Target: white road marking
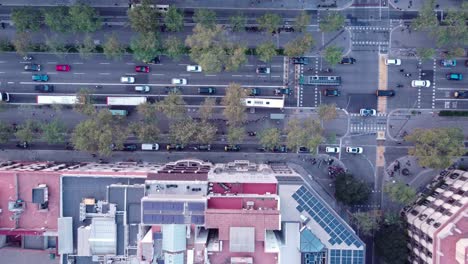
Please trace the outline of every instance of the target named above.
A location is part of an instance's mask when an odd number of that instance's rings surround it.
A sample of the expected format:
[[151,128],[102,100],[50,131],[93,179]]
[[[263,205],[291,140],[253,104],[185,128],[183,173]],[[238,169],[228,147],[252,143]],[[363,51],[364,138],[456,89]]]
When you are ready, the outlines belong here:
[[84,73],[78,73],[74,72],[76,73],[72,73],[77,75],[86,74]]
[[73,62],[72,64],[78,65],[79,64],[84,64],[81,62]]
[[[122,86],[126,86],[126,84],[116,83],[101,83],[103,82],[95,83],[80,83],[58,82],[49,82],[46,84],[55,85],[77,85],[75,86],[84,85],[89,85]],[[229,85],[225,84],[192,84],[188,85],[183,85],[186,87],[226,87]],[[252,85],[244,84],[243,87],[254,87],[252,86],[263,88],[283,88],[283,85]],[[171,84],[165,83],[157,83],[151,84],[144,84],[146,85],[156,87],[164,87],[169,85]],[[37,84],[37,82],[31,82],[21,82],[18,84]],[[79,74],[83,74],[85,73],[77,73]]]
[[6,72],[0,72],[0,74],[4,74]]
[[110,73],[98,73],[101,75],[110,75]]
[[6,82],[9,84],[14,84],[16,82]]
[[232,75],[232,77],[242,77],[242,75]]
[[252,75],[245,75],[245,77],[255,77]]
[[206,77],[216,77],[218,75],[211,75],[205,74]]
[[111,63],[108,62],[102,62],[98,64],[107,65]]
[[190,74],[179,74],[179,76],[187,76],[188,77],[192,75]]
[[126,73],[125,75],[135,76],[138,74],[134,73]]
[[6,61],[0,61],[0,63],[6,63]]
[[154,73],[150,75],[157,76],[164,76],[165,74]]
[[270,77],[274,78],[280,78],[280,76],[278,75],[275,75]]
[[25,61],[20,61],[20,63],[27,64],[31,62]]
[[282,65],[273,65],[270,67],[278,68],[282,67]]
[[47,64],[57,64],[57,62],[47,62]]
[[46,74],[52,75],[57,74],[57,72],[47,72]]
[[136,64],[132,62],[128,62],[125,64],[130,65],[134,65]]
[[186,66],[190,64],[188,64],[177,64],[180,66]]
[[442,90],[453,91],[462,90],[466,90],[466,88],[435,88],[438,90]]
[[31,72],[22,72],[22,74],[29,74]]
[[248,64],[250,65],[244,65],[248,67],[253,67],[255,65]]

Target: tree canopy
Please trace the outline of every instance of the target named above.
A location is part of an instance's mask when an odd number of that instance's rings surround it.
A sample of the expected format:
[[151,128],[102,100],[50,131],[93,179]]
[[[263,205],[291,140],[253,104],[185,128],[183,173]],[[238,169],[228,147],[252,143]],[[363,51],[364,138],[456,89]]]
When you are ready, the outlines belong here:
[[289,42],[285,45],[284,52],[287,56],[293,57],[302,56],[311,50],[314,44],[314,41],[312,35],[308,33],[304,33],[302,37],[299,37]]
[[372,235],[374,231],[378,230],[380,227],[380,218],[376,213],[375,211],[372,211],[368,212],[359,212],[353,213],[354,221],[355,223],[359,228],[360,233],[366,236],[368,236]]
[[336,175],[335,186],[335,196],[337,200],[347,205],[354,205],[361,204],[367,201],[371,192],[370,188],[365,182],[355,179],[352,175],[344,173]]
[[232,31],[235,32],[245,31],[246,21],[246,17],[240,13],[236,15],[230,17],[229,22],[231,26]]
[[165,13],[164,20],[166,26],[169,31],[176,32],[181,31],[184,27],[184,17],[182,13],[174,6],[170,6],[167,13]]
[[230,83],[226,89],[226,93],[223,98],[222,103],[225,107],[223,113],[228,120],[228,124],[234,126],[238,126],[244,122],[246,118],[246,107],[242,101],[242,99],[246,97],[246,93],[243,88],[239,84],[235,83]]
[[67,135],[67,130],[63,122],[61,122],[58,120],[54,120],[51,122],[45,123],[41,125],[42,133],[42,138],[49,144],[57,144],[64,143]]
[[112,34],[108,36],[106,41],[103,46],[103,51],[105,56],[109,59],[120,60],[125,52],[125,48],[124,47],[120,42],[115,33],[112,33]]
[[269,62],[271,61],[273,57],[277,55],[277,52],[275,44],[271,41],[266,42],[262,43],[256,47],[256,52],[260,60],[264,62]]
[[69,8],[65,6],[56,6],[58,7],[53,7],[45,9],[42,11],[44,15],[44,21],[47,26],[52,30],[58,32],[64,33],[69,31],[71,24],[69,13]]
[[342,59],[343,54],[341,49],[339,47],[335,46],[329,46],[325,49],[325,53],[324,57],[325,61],[327,61],[330,66],[334,66],[339,63]]
[[161,102],[159,102],[157,106],[162,113],[172,120],[183,119],[187,118],[186,117],[186,110],[185,106],[186,104],[182,97],[180,93],[176,92],[171,92]]
[[308,15],[306,11],[301,11],[301,13],[297,16],[295,21],[294,26],[295,31],[302,32],[304,32],[311,21],[309,20],[311,19],[309,15]]
[[303,120],[295,119],[291,119],[288,123],[286,130],[287,134],[287,147],[295,151],[296,151],[301,147],[306,147],[310,149],[312,154],[319,145],[323,140],[322,134],[323,130],[319,122],[311,118]]
[[28,30],[34,31],[38,31],[40,28],[42,21],[41,22],[42,19],[41,12],[39,12],[32,7],[22,7],[20,8],[16,8],[12,10],[11,17],[12,20],[17,32],[22,32]]
[[392,201],[400,203],[406,205],[412,202],[416,199],[416,192],[414,189],[407,185],[401,182],[396,182],[394,183],[390,182],[385,185],[384,190],[389,196]]
[[328,15],[321,19],[319,25],[320,30],[324,32],[331,32],[336,31],[340,29],[344,26],[345,18],[343,15],[337,12],[329,12]]
[[145,33],[154,32],[158,29],[159,25],[158,19],[160,15],[156,9],[150,7],[151,1],[149,0],[143,0],[141,5],[135,6],[128,10],[128,16],[130,23],[131,28],[137,32],[141,33]]
[[277,31],[280,26],[282,22],[282,17],[277,14],[271,13],[267,13],[256,19],[258,24],[260,28],[270,33]]
[[141,34],[136,38],[132,40],[130,46],[133,51],[133,55],[134,59],[143,62],[147,61],[151,61],[155,57],[160,54],[161,50],[161,45],[157,35],[155,32],[148,32],[150,33]]
[[281,139],[280,137],[281,135],[280,131],[276,128],[269,128],[262,131],[259,136],[260,136],[260,144],[265,148],[271,151],[272,150],[276,147],[280,145]]
[[406,263],[409,251],[407,247],[407,240],[406,231],[400,225],[396,224],[394,225],[384,225],[379,229],[375,235],[375,246],[377,254],[385,263],[390,264],[397,264]]
[[214,28],[216,24],[217,17],[215,12],[211,10],[203,9],[196,9],[194,14],[193,19],[196,23],[206,28]]
[[338,115],[335,104],[320,104],[318,108],[318,113],[320,120],[325,121],[336,119]]
[[94,32],[102,27],[102,22],[97,11],[93,8],[87,5],[83,4],[75,4],[69,8],[69,14],[70,24],[73,30],[77,32]]

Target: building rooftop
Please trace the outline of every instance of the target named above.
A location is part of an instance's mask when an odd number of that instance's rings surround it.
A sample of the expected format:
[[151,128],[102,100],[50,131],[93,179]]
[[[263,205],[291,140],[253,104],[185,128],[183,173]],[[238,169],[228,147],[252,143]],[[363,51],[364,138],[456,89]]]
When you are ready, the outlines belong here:
[[451,220],[446,222],[436,234],[434,246],[436,250],[433,252],[441,252],[434,254],[437,259],[435,263],[445,264],[458,263],[462,264],[468,262],[468,204],[465,204],[464,208],[454,215]]
[[242,183],[242,177],[239,177],[239,182],[232,183],[224,182],[210,182],[209,187],[210,193],[219,194],[229,195],[248,194],[257,194],[261,195],[268,194],[277,194],[277,183]]

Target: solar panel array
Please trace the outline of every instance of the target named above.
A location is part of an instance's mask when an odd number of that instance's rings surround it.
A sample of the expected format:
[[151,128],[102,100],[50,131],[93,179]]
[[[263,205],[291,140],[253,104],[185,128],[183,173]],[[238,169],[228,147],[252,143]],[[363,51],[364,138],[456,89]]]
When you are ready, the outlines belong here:
[[310,192],[302,185],[292,196],[299,204],[299,206],[295,208],[300,212],[305,211],[330,235],[330,239],[328,241],[331,245],[335,245],[344,243],[349,246],[354,244],[357,248],[363,246],[363,244],[357,236],[353,232],[331,213],[330,209],[319,199],[314,194]]
[[151,225],[154,224],[188,224],[203,225],[205,222],[205,217],[204,215],[206,207],[205,203],[201,202],[183,202],[161,201],[143,201],[143,207],[142,205],[143,215],[143,224]]
[[363,250],[331,250],[330,255],[330,264],[363,264],[364,262],[364,255]]

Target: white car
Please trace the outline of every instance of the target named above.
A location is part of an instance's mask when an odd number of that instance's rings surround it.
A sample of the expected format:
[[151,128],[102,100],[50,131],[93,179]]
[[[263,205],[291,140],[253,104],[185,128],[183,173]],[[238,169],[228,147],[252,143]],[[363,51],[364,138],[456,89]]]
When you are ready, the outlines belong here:
[[188,65],[186,69],[188,73],[189,72],[202,72],[202,67],[198,65]]
[[360,115],[363,116],[376,116],[377,112],[375,109],[360,109]]
[[141,145],[141,149],[145,151],[155,151],[159,150],[159,144],[155,143],[145,143]]
[[346,147],[346,151],[347,153],[358,154],[362,154],[363,152],[363,148],[361,147]]
[[385,62],[386,65],[401,65],[401,60],[399,59],[387,59]]
[[135,82],[135,78],[130,76],[123,76],[120,78],[120,82],[123,83],[133,83]]
[[426,80],[414,80],[411,82],[411,86],[414,87],[430,87],[431,83],[430,81]]
[[340,148],[338,147],[326,147],[325,152],[328,153],[338,153],[340,152]]
[[186,85],[187,83],[187,79],[181,78],[173,78],[172,80],[172,84],[175,85]]
[[146,93],[150,92],[150,87],[148,86],[135,86],[135,91],[137,92]]

